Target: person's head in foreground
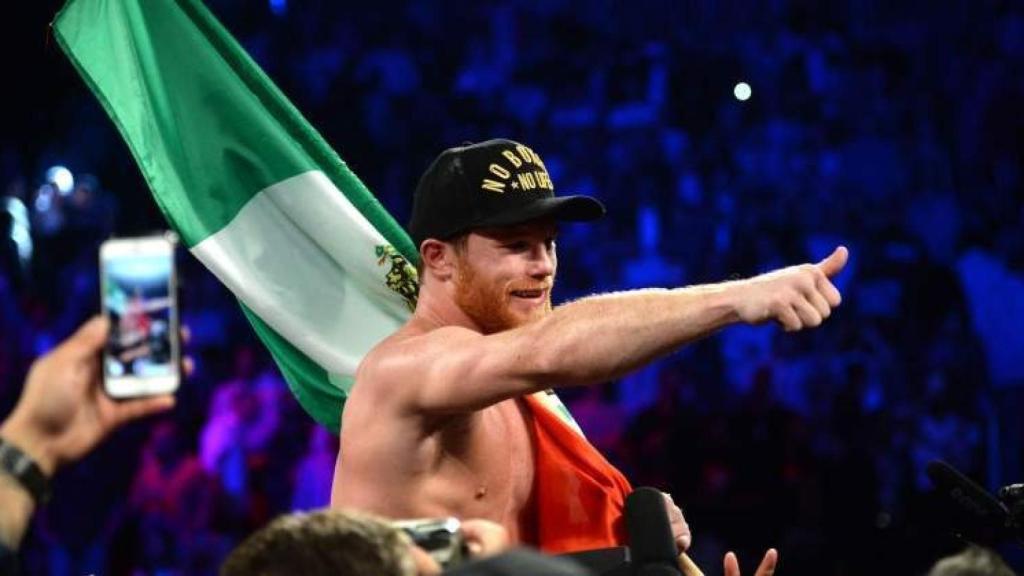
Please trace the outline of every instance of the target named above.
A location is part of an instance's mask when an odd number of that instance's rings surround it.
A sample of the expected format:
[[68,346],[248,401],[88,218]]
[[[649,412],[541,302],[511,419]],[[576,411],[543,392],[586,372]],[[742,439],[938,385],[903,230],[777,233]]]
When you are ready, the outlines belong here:
[[404,532],[373,516],[338,510],[322,510],[317,512],[291,514],[279,517],[248,538],[231,553],[220,570],[222,576],[299,574],[303,576],[361,574],[377,574],[383,576],[414,576],[420,573],[435,573],[428,571],[419,572],[412,542]]
[[559,221],[588,221],[600,218],[606,212],[600,202],[588,196],[555,196],[553,183],[541,158],[530,148],[510,140],[496,139],[445,150],[424,173],[416,189],[409,231],[421,255],[421,299],[431,300],[430,306],[453,303],[469,323],[485,334],[515,327],[539,318],[551,310],[550,292],[553,286],[557,263],[554,243]]
[[[442,568],[428,552],[416,546],[407,534],[387,521],[371,515],[342,509],[326,509],[308,513],[294,513],[279,517],[248,538],[231,553],[221,568],[220,576],[363,576],[426,576],[440,574]],[[526,573],[542,576],[579,576],[587,572],[571,563],[522,549],[509,551],[508,533],[499,525],[485,520],[466,520],[461,523],[461,530],[468,554],[467,562],[445,573],[460,574],[463,568],[476,575]]]
[[1003,561],[1001,557],[992,550],[974,545],[971,545],[958,554],[941,559],[928,571],[928,576],[1015,576],[1014,571]]

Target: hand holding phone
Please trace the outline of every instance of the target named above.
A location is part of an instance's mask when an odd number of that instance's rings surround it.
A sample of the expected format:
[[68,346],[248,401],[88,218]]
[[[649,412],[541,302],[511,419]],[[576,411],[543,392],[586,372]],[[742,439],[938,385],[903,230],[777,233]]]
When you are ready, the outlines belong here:
[[102,308],[110,323],[110,331],[103,358],[104,389],[111,397],[120,399],[171,393],[176,391],[180,382],[180,348],[173,239],[165,235],[136,238],[113,239],[104,242],[100,249]]
[[153,396],[124,402],[114,401],[101,390],[99,365],[101,361],[101,350],[105,345],[109,331],[109,322],[97,314],[57,347],[33,363],[16,407],[0,427],[0,436],[28,454],[48,478],[62,464],[77,460],[90,451],[112,431],[129,421],[170,409],[176,400],[170,395]]

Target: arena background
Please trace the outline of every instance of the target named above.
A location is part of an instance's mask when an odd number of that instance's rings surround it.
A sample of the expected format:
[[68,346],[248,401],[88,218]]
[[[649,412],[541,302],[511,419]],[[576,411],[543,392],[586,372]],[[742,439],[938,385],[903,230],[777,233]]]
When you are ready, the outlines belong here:
[[[916,574],[961,545],[939,526],[923,469],[929,459],[942,457],[990,488],[1023,480],[1024,351],[1024,8],[1017,2],[612,2],[328,2],[209,0],[209,6],[400,222],[405,222],[417,176],[442,148],[501,135],[526,142],[544,157],[559,191],[590,193],[606,202],[611,216],[594,227],[567,226],[559,240],[558,302],[606,290],[713,282],[819,258],[840,242],[851,248],[851,263],[838,280],[846,301],[821,329],[791,336],[773,328],[731,328],[619,382],[563,394],[587,434],[638,485],[662,486],[682,504],[695,534],[693,554],[714,574],[727,547],[737,549],[748,568],[768,545],[781,549],[781,574]],[[300,411],[228,293],[186,253],[181,258],[183,318],[192,327],[197,373],[182,387],[174,414],[132,425],[56,479],[54,501],[40,514],[23,548],[27,574],[208,574],[239,540],[278,513],[326,504],[337,443]],[[20,2],[5,8],[0,31],[0,170],[2,263],[0,284],[0,414],[11,409],[31,358],[46,351],[98,308],[97,245],[105,236],[147,233],[166,226],[122,141],[48,33],[59,2]],[[67,167],[75,185],[61,192],[55,167]],[[1018,568],[1024,565],[1020,549],[1001,549]]]

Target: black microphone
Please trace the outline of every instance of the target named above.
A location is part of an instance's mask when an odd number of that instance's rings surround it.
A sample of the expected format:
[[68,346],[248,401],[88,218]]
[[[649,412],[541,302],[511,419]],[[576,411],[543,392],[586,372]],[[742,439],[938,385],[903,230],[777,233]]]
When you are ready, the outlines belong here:
[[952,501],[954,517],[955,529],[963,537],[970,541],[991,546],[1013,536],[1008,509],[985,490],[944,461],[934,460],[927,465],[927,474],[938,491]]
[[664,495],[658,490],[648,487],[642,487],[634,490],[625,500],[624,513],[634,573],[638,576],[680,576],[677,547],[673,536]]

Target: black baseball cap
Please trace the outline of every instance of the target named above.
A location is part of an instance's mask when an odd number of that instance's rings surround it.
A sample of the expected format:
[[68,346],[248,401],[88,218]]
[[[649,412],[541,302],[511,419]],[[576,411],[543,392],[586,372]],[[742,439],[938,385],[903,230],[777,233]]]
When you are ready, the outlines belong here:
[[414,194],[412,213],[408,228],[417,249],[428,238],[446,240],[477,228],[515,225],[542,218],[550,218],[560,221],[592,221],[604,216],[605,208],[597,199],[584,195],[556,197],[553,184],[541,158],[527,146],[507,139],[495,139],[447,149],[437,157],[422,176]]

